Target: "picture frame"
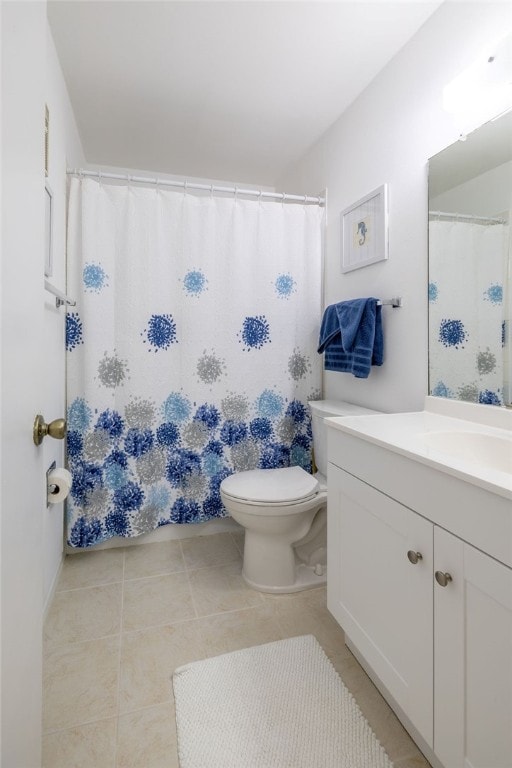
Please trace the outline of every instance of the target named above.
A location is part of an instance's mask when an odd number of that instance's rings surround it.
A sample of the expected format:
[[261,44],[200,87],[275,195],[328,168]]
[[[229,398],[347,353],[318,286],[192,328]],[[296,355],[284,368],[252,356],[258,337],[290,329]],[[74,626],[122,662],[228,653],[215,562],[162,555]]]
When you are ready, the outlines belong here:
[[387,202],[387,185],[383,184],[342,211],[340,215],[341,223],[341,272],[345,273],[384,260],[388,259],[388,225]]
[[51,277],[53,273],[53,197],[51,189],[47,182],[45,185],[45,243],[44,266],[44,273],[45,277]]

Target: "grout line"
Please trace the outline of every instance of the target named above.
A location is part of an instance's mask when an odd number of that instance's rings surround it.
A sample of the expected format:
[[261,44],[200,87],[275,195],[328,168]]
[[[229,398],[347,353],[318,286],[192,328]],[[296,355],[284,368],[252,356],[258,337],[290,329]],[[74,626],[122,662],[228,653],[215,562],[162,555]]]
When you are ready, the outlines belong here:
[[243,560],[243,545],[241,550],[240,546],[239,548],[237,541],[235,537],[236,535],[240,536],[240,533],[238,533],[230,532],[233,542],[237,550],[242,558]]
[[137,580],[152,578],[156,578],[166,576],[182,574],[187,573],[185,568],[181,570],[165,571],[149,574],[144,575],[134,576],[125,577],[124,582],[136,581]]
[[127,630],[122,632],[125,635],[130,635],[148,630],[181,625],[189,623],[231,614],[238,613],[242,611],[246,612],[259,609],[265,604],[261,603],[257,605],[241,607],[204,615],[199,615],[192,617],[182,619],[178,619],[172,622],[167,622],[162,624],[150,625],[136,629]]
[[145,632],[150,630],[161,629],[168,627],[175,627],[183,625],[189,623],[197,621],[198,619],[194,617],[190,617],[192,618],[178,620],[174,622],[170,623],[168,622],[164,624],[152,625],[136,629],[123,630],[123,637],[127,636],[131,636],[136,634]]
[[62,733],[86,726],[104,722],[117,719],[117,715],[113,715],[109,717],[100,718],[89,720],[85,720],[79,723],[74,724],[65,728],[51,729],[52,730],[43,731],[43,737],[52,735]]
[[198,620],[213,618],[219,616],[223,616],[229,614],[237,613],[243,611],[249,611],[261,609],[262,605],[261,603],[257,605],[241,607],[218,612],[215,613],[198,616]]
[[128,710],[120,715],[120,717],[124,717],[126,715],[130,715],[135,713],[147,711],[156,708],[154,707],[164,706],[169,704],[174,705],[174,700],[171,696],[169,699],[141,707],[136,707],[138,708]]
[[78,640],[61,642],[57,642],[47,639],[45,640],[46,652],[51,652],[54,650],[59,650],[68,647],[73,647],[105,640],[119,636],[119,632],[109,634],[82,640]]
[[[190,575],[187,567],[185,571],[189,592],[190,598],[195,617],[195,620],[199,618],[197,607],[194,598],[193,591],[190,579]],[[184,563],[186,568],[185,556],[184,556],[183,547],[180,539],[180,547]]]
[[[43,737],[66,732],[81,727],[113,720],[117,721],[124,716],[146,711],[162,706],[170,705],[174,706],[174,700],[172,697],[143,707],[138,707],[119,714],[119,716],[115,715],[108,717],[86,720],[74,724],[65,728],[60,728],[48,730],[43,732]],[[117,750],[117,739],[116,741],[116,752]],[[116,728],[116,737],[117,735],[117,726]]]
[[202,565],[195,567],[186,567],[186,572],[191,573],[208,569],[214,568],[225,567],[231,565],[235,563],[242,564],[242,559],[237,549],[238,555],[236,559],[229,560],[225,560],[207,565]]
[[65,594],[69,592],[77,592],[82,590],[91,589],[95,589],[110,586],[116,584],[120,584],[124,581],[121,579],[119,580],[109,581],[107,582],[97,583],[85,586],[75,587],[67,589],[59,590],[55,592],[55,596]]

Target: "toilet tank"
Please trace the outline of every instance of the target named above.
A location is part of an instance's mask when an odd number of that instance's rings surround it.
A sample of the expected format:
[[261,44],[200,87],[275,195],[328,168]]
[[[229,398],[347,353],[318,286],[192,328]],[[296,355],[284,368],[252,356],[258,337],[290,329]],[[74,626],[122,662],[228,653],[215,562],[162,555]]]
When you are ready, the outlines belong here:
[[320,473],[325,476],[327,475],[327,428],[324,422],[325,418],[332,417],[353,416],[374,414],[379,412],[343,401],[329,400],[318,400],[308,402],[311,411],[312,419],[313,442],[315,463]]

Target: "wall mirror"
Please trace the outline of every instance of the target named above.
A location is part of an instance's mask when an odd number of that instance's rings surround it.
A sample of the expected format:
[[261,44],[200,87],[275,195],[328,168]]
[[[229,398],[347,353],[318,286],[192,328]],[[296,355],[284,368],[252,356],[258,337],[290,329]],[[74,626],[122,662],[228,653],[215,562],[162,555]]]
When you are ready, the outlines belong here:
[[511,347],[512,311],[512,249],[509,230],[510,215],[512,208],[512,111],[474,130],[465,140],[458,141],[429,160],[429,391],[431,395],[493,405],[511,404],[512,399],[512,351]]

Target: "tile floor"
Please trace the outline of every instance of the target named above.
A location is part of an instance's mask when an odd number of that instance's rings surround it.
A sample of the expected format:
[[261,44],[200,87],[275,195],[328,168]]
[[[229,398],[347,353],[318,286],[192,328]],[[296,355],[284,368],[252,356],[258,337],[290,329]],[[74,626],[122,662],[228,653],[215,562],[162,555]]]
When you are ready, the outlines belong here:
[[43,747],[43,768],[178,768],[171,676],[176,667],[185,663],[237,649],[301,634],[314,633],[356,700],[397,768],[425,768],[429,766],[393,713],[344,644],[343,632],[325,608],[325,588],[280,596],[265,595],[247,588],[241,576],[242,535],[225,533],[207,536],[67,556],[45,627]]

